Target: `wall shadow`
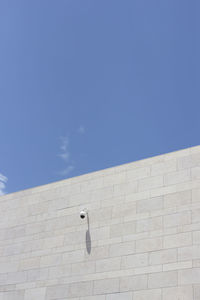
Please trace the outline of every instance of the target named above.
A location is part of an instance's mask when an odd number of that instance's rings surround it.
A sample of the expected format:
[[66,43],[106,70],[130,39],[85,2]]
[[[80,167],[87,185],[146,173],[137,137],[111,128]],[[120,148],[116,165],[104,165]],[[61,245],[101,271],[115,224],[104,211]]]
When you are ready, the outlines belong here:
[[91,242],[90,227],[89,220],[89,216],[87,213],[87,220],[88,228],[86,232],[86,245],[87,253],[90,254],[91,252]]

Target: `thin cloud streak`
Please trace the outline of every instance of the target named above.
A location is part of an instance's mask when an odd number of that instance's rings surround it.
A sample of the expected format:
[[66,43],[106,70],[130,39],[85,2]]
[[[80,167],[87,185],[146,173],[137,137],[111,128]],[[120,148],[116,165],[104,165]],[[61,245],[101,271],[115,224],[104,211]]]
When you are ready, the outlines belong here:
[[67,137],[60,137],[61,142],[61,146],[60,147],[61,153],[60,153],[57,155],[67,163],[68,162],[70,158],[69,145],[69,138]]
[[59,172],[60,175],[65,176],[69,175],[70,172],[74,170],[75,167],[73,165],[69,165],[67,168]]
[[60,137],[61,142],[60,149],[61,153],[58,154],[58,158],[59,156],[64,162],[67,165],[65,169],[59,172],[59,175],[64,176],[70,175],[68,174],[73,171],[75,167],[74,168],[73,162],[72,162],[70,157],[71,157],[69,149],[69,137],[65,136],[67,137]]
[[67,163],[69,160],[69,156],[71,155],[67,152],[63,153],[57,155]]
[[5,194],[6,182],[7,184],[8,178],[7,177],[0,173],[0,196]]

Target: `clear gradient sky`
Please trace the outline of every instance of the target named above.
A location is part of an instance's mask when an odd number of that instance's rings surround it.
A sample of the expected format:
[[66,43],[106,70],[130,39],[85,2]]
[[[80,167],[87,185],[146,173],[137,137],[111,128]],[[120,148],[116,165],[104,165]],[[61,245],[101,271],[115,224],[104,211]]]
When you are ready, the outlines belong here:
[[199,19],[200,1],[189,0],[24,0],[0,0],[0,193],[8,193],[117,165],[200,144],[200,101],[199,84],[200,23]]

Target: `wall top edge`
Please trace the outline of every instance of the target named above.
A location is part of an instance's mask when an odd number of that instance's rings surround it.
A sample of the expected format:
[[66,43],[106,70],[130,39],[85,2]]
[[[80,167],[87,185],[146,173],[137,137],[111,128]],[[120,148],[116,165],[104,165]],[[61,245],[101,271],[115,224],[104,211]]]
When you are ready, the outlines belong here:
[[170,159],[182,157],[190,155],[197,153],[200,153],[200,144],[195,146],[189,147],[178,150],[145,158],[135,161],[126,163],[119,165],[106,168],[76,176],[65,179],[52,182],[46,184],[33,187],[24,190],[20,190],[12,193],[5,194],[0,196],[0,201],[16,198],[22,197],[28,195],[37,193],[48,190],[51,188],[53,189],[68,185],[79,183],[93,179],[103,176],[106,176],[129,170],[150,165],[154,163],[159,163]]

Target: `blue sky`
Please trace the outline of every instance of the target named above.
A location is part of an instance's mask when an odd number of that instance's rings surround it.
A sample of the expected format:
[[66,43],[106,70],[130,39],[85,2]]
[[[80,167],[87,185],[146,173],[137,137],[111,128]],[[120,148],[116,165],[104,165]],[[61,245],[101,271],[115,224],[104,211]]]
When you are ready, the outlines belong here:
[[200,120],[199,114],[200,108],[199,88],[197,84],[199,77],[199,7],[199,1],[187,0],[74,0],[0,0],[0,173],[0,193],[8,193],[117,165],[199,144]]

